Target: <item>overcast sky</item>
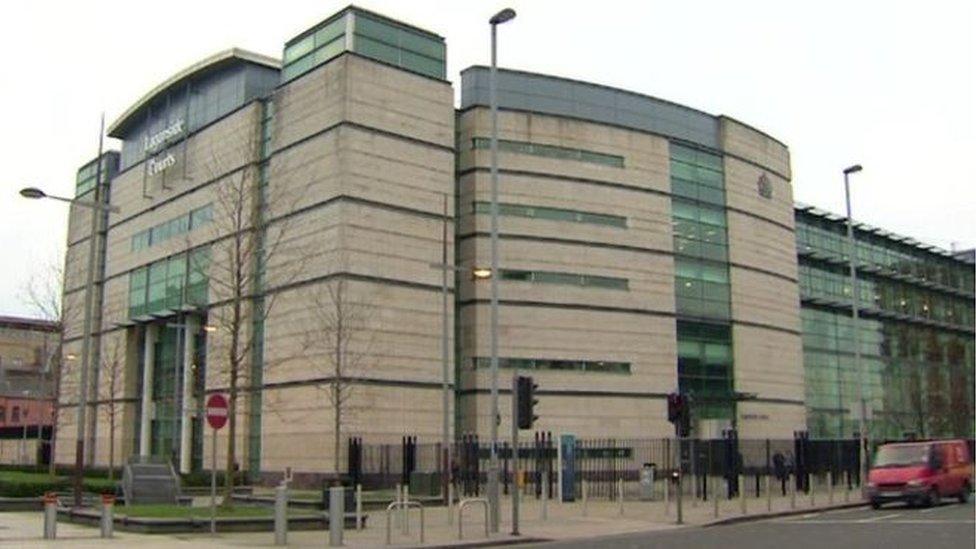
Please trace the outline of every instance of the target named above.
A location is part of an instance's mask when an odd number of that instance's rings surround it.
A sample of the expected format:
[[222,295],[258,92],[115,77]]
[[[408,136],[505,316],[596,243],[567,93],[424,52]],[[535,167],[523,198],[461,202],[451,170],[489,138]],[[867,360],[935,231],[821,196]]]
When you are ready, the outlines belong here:
[[[626,1],[512,0],[508,2],[359,0],[356,4],[440,34],[448,41],[448,78],[458,84],[460,69],[489,61],[487,18],[505,5],[515,8],[519,17],[500,28],[499,65],[623,88],[742,120],[786,142],[792,154],[794,199],[840,213],[844,210],[841,169],[855,162],[865,165],[853,184],[854,217],[944,248],[976,246],[976,8],[976,1],[757,1]],[[0,270],[0,314],[30,314],[22,296],[25,283],[64,251],[67,206],[53,201],[28,201],[17,196],[18,188],[35,184],[54,194],[73,195],[75,169],[96,155],[100,112],[105,112],[107,124],[159,82],[200,59],[233,45],[279,58],[285,41],[348,4],[334,1],[232,1],[202,0],[51,2],[6,2],[0,10],[0,47],[4,62],[0,77],[0,104],[4,109],[0,146],[4,168],[0,183],[0,239],[4,268]]]

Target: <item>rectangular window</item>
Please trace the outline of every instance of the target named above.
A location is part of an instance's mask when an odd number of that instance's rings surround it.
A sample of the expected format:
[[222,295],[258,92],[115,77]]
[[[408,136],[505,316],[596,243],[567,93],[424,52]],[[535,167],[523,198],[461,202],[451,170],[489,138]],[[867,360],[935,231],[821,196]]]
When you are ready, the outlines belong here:
[[[624,168],[624,157],[591,151],[550,145],[499,139],[498,144],[499,151],[576,161],[600,164],[620,168]],[[490,138],[476,137],[472,139],[472,149],[490,149]]]
[[129,276],[129,317],[137,317],[146,314],[147,310],[146,304],[147,278],[148,270],[145,266],[131,272]]
[[213,205],[211,203],[190,212],[189,220],[189,229],[192,230],[211,222],[213,218]]
[[[611,361],[600,361],[530,358],[505,358],[499,357],[499,368],[508,369],[531,370],[542,370],[626,374],[631,374],[631,364],[627,362]],[[472,363],[476,369],[486,369],[490,367],[490,357],[474,357]]]
[[[499,214],[503,215],[581,223],[612,226],[627,228],[627,217],[604,214],[599,214],[573,210],[545,207],[505,203],[499,203]],[[490,214],[490,202],[480,202],[474,202],[474,213],[479,214]]]
[[545,271],[534,271],[501,269],[501,280],[525,281],[526,282],[556,284],[609,289],[620,290],[629,290],[629,283],[628,279],[581,274]]

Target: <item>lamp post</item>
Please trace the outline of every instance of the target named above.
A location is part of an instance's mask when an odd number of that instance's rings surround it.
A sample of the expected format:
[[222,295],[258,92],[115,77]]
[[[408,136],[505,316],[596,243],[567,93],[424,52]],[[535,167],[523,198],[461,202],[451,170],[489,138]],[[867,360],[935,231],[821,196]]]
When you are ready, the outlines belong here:
[[856,268],[856,241],[854,236],[849,179],[850,175],[859,172],[863,169],[861,165],[855,164],[843,170],[844,180],[847,221],[847,234],[849,269],[852,297],[851,305],[852,315],[852,330],[854,350],[854,367],[857,377],[857,394],[860,411],[858,419],[859,451],[861,483],[867,469],[866,456],[866,416],[867,408],[864,393],[863,385],[865,381],[861,369],[859,331],[859,292]]
[[500,508],[499,491],[498,430],[500,419],[498,396],[499,363],[498,358],[498,284],[499,280],[498,249],[498,111],[497,88],[497,26],[513,19],[517,15],[513,9],[506,8],[493,15],[489,21],[491,28],[491,60],[489,84],[489,97],[491,116],[490,165],[491,183],[490,231],[491,271],[495,276],[491,276],[490,293],[490,366],[491,388],[491,430],[490,465],[488,473],[488,496],[490,511],[491,532],[499,532]]
[[[21,196],[30,199],[48,198],[92,209],[91,229],[86,277],[84,309],[83,331],[79,394],[77,409],[77,429],[74,480],[74,507],[80,507],[82,502],[82,482],[84,462],[85,418],[88,403],[88,375],[91,365],[91,334],[96,246],[99,214],[106,212],[119,213],[118,207],[102,203],[98,200],[102,176],[102,143],[100,132],[99,147],[99,155],[97,159],[95,197],[95,201],[73,199],[48,194],[36,187],[27,187],[20,191]],[[102,124],[104,128],[104,118]]]

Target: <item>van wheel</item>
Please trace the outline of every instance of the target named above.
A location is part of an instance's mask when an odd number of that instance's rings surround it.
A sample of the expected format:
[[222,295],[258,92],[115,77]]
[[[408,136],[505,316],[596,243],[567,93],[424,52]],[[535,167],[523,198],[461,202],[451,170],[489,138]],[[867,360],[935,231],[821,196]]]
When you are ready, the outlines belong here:
[[876,510],[881,508],[881,502],[877,500],[871,500],[870,505],[872,509]]
[[958,497],[960,503],[964,504],[968,502],[969,496],[972,489],[968,482],[966,482],[963,487]]
[[933,486],[930,490],[927,496],[926,503],[926,507],[933,507],[939,504],[940,498],[937,487]]

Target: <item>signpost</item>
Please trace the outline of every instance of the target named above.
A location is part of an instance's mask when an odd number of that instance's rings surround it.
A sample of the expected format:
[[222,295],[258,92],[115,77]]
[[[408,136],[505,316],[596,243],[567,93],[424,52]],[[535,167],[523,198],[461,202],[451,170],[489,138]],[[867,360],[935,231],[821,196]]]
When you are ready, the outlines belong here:
[[215,535],[216,511],[216,484],[217,454],[216,450],[217,446],[217,431],[226,424],[228,415],[228,402],[226,397],[222,394],[211,394],[206,401],[206,415],[207,421],[212,430],[212,459],[211,482],[211,525],[210,527],[211,535]]

